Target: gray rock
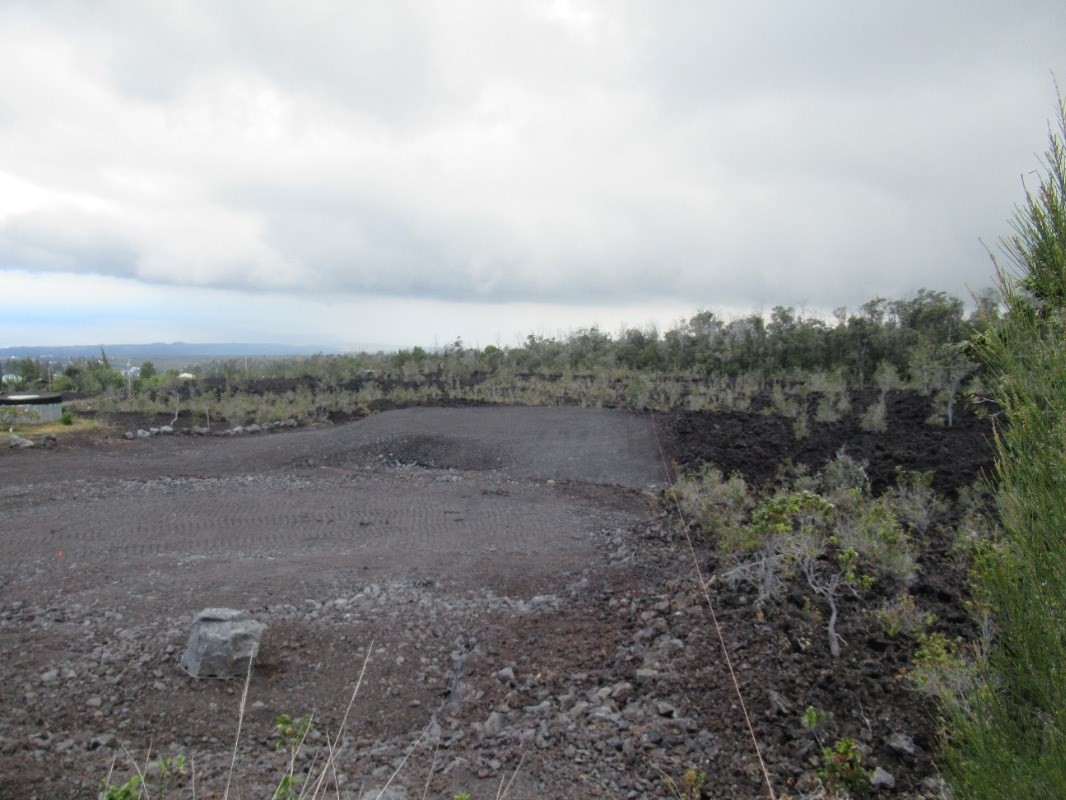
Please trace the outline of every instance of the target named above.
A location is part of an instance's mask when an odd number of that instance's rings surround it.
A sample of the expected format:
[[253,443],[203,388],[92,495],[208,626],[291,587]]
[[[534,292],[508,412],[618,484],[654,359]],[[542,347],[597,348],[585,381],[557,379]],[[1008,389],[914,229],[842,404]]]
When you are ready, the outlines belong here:
[[136,434],[132,431],[126,431],[124,434],[124,438],[127,440],[132,440],[136,438]]
[[515,682],[516,678],[513,668],[509,666],[498,671],[494,676],[502,683],[509,683],[513,684]]
[[391,786],[385,789],[371,789],[365,792],[360,796],[360,800],[409,800],[408,792],[403,787],[395,786]]
[[181,658],[181,666],[194,677],[243,678],[247,672],[250,663],[258,654],[262,634],[267,626],[254,620],[243,611],[223,608],[208,608],[198,614],[193,621],[187,647]]
[[496,711],[491,711],[483,726],[484,735],[496,735],[503,731],[507,721],[505,716]]
[[949,791],[947,786],[943,779],[937,776],[931,776],[925,778],[919,782],[918,787],[919,791],[923,793],[923,796],[936,797],[950,797]]
[[159,427],[158,431],[160,435],[173,435],[174,431],[173,427],[170,425],[163,425]]
[[656,700],[654,703],[654,707],[657,715],[661,717],[676,717],[678,710],[674,704],[664,700]]
[[912,738],[904,733],[898,732],[893,734],[886,740],[886,746],[889,751],[897,755],[904,755],[913,756],[916,752],[916,746]]
[[20,436],[14,435],[10,435],[8,442],[9,449],[26,449],[35,447],[35,443],[30,440]]
[[882,789],[894,789],[897,784],[893,775],[879,766],[875,768],[870,780],[870,785],[875,788]]
[[88,745],[88,750],[94,750],[102,748],[114,749],[116,745],[116,739],[113,734],[103,733],[92,738]]
[[657,679],[660,673],[657,670],[646,668],[637,669],[635,675],[636,683],[639,685],[645,685]]
[[770,690],[769,697],[771,706],[779,715],[786,716],[791,713],[791,707],[790,705],[781,694],[776,691]]
[[152,435],[147,430],[141,429],[136,430],[136,436],[139,438],[148,438]]

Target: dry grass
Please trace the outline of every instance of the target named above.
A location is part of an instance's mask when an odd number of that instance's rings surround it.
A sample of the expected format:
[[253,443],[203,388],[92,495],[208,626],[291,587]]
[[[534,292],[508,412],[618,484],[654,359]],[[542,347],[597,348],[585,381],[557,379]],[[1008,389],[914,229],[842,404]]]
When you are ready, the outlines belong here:
[[71,425],[65,425],[60,422],[21,424],[8,426],[7,431],[10,435],[17,435],[26,438],[32,438],[52,434],[58,436],[75,433],[80,434],[106,431],[107,427],[104,423],[94,419],[75,418]]
[[[321,800],[342,794],[337,778],[336,764],[350,716],[363,684],[373,647],[372,640],[338,729],[332,736],[327,735],[326,758],[316,758],[304,775],[296,772],[297,757],[311,728],[311,716],[291,743],[287,770],[278,781],[272,800]],[[168,774],[172,779],[175,773],[168,768],[174,763],[177,773],[184,770],[184,761],[167,760],[167,767],[160,772],[158,763],[152,765],[150,745],[143,766],[138,765],[136,758],[128,749],[123,748],[133,774],[125,783],[113,783],[117,756],[113,760],[100,797],[104,800],[165,800],[167,793],[165,785]],[[242,796],[234,784],[239,748],[253,669],[251,662],[243,686],[230,766],[221,798],[226,800]],[[418,748],[427,742],[432,723],[425,727],[408,749],[385,783],[377,790],[377,797],[383,797]],[[525,753],[509,777],[503,775],[494,800],[505,800],[525,758]],[[219,797],[217,792],[198,794],[195,762],[191,762],[190,788],[181,790],[182,796],[187,791],[192,800],[204,797]],[[436,760],[436,746],[421,798],[426,800]],[[160,773],[156,785],[151,786],[150,772]],[[365,797],[363,786],[355,796]],[[344,798],[352,797],[347,790],[343,790]],[[180,793],[175,788],[170,796],[176,796]],[[457,797],[470,796],[460,793]]]

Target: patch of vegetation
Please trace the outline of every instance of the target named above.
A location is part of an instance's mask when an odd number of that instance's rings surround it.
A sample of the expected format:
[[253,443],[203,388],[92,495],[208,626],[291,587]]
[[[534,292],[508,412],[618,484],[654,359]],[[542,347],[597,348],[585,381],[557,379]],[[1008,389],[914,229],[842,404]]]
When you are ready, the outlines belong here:
[[[1008,311],[974,338],[972,352],[987,367],[991,393],[1003,412],[997,428],[997,482],[994,494],[1000,527],[974,549],[977,600],[989,611],[990,641],[976,662],[976,677],[972,684],[946,699],[949,729],[944,761],[955,796],[970,798],[1060,798],[1066,783],[1066,542],[1066,308],[1066,98],[1060,97],[1056,125],[1051,128],[1038,188],[1027,193],[1024,205],[1014,214],[1014,235],[1001,243],[1010,267],[998,269],[998,299]],[[947,643],[926,640],[930,660],[953,656]]]
[[[862,465],[841,452],[818,476],[796,478],[794,482],[753,498],[742,479],[735,477],[726,480],[712,467],[695,476],[682,476],[672,491],[692,527],[710,539],[726,565],[719,574],[728,583],[750,585],[756,592],[757,606],[779,598],[793,581],[798,581],[824,603],[828,610],[827,633],[831,655],[839,658],[842,646],[836,629],[843,596],[860,597],[879,583],[886,587],[905,587],[913,581],[916,569],[916,551],[911,534],[916,528],[912,506],[917,503],[908,487],[917,481],[927,489],[928,480],[903,476],[904,488],[876,497],[870,496],[869,483]],[[920,495],[926,506],[934,505],[929,493]]]
[[823,749],[821,756],[821,765],[818,769],[818,774],[831,794],[836,797],[841,791],[862,796],[869,790],[870,780],[869,775],[862,765],[864,755],[857,741],[849,737],[843,737]]
[[44,423],[5,425],[0,425],[8,433],[29,438],[39,437],[51,434],[56,435],[63,434],[67,435],[105,431],[107,427],[104,423],[96,419],[79,417],[72,415],[70,423],[66,423],[61,420],[57,422]]
[[99,358],[74,360],[64,365],[12,362],[4,367],[19,378],[17,387],[38,386],[93,400],[98,410],[152,415],[191,414],[201,426],[211,419],[232,426],[283,419],[351,418],[375,408],[415,404],[460,402],[631,408],[641,410],[764,410],[753,403],[769,390],[772,400],[769,411],[792,419],[795,438],[805,440],[814,424],[830,424],[851,412],[853,390],[877,385],[881,398],[867,410],[869,429],[883,432],[887,414],[886,395],[891,389],[911,387],[938,397],[934,417],[950,426],[962,381],[972,368],[960,346],[991,322],[991,311],[965,317],[963,301],[944,293],[922,289],[907,299],[874,298],[854,313],[839,308],[832,322],[779,305],[765,318],[757,313],[728,321],[704,310],[670,330],[628,328],[613,335],[595,328],[583,328],[561,337],[530,336],[514,346],[467,347],[460,339],[432,351],[418,347],[387,353],[211,362],[160,371],[149,361],[123,375],[102,350]]

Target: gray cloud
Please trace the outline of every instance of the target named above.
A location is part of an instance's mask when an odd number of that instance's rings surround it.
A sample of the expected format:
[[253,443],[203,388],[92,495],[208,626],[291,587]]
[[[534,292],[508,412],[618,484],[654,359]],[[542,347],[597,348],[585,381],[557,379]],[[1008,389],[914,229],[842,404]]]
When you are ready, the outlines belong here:
[[917,3],[864,6],[844,1],[807,4],[585,2],[293,3],[286,2],[82,3],[37,1],[0,8],[0,172],[35,190],[0,198],[0,268],[127,276],[148,283],[326,295],[376,295],[490,303],[761,305],[804,303],[828,308],[927,286],[960,293],[990,272],[978,238],[995,239],[1020,193],[1018,176],[1034,167],[1054,98],[1048,69],[1062,70],[1066,20],[1053,8],[981,3],[960,10]]
[[135,245],[112,230],[110,222],[101,216],[70,209],[59,209],[16,215],[0,223],[0,264],[32,271],[82,273],[131,277],[137,274],[137,254]]

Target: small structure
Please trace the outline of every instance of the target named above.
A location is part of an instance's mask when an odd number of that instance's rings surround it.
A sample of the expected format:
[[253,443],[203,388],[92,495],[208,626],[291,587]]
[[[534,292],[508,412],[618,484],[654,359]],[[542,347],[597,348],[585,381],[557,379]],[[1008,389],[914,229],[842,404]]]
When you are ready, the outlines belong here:
[[60,421],[62,413],[62,395],[58,393],[23,393],[19,394],[0,395],[0,416],[5,424],[27,424]]

